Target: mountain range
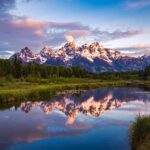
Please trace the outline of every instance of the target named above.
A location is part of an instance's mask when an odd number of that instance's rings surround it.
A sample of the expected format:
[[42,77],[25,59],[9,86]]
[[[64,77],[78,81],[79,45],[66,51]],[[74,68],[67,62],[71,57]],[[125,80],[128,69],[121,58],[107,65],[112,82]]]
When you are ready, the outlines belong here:
[[148,106],[150,106],[150,95],[145,93],[146,92],[139,92],[139,90],[137,95],[137,89],[132,89],[134,90],[124,88],[120,89],[121,88],[108,89],[105,88],[101,89],[89,90],[87,91],[80,94],[82,95],[69,94],[65,96],[61,96],[53,98],[49,101],[34,102],[28,101],[21,103],[20,108],[20,110],[27,113],[31,111],[36,107],[39,107],[45,114],[49,114],[53,111],[57,110],[61,112],[68,117],[67,122],[69,124],[74,122],[76,117],[79,113],[83,115],[90,115],[96,117],[100,116],[103,113],[107,110],[112,110],[120,107],[124,105],[129,102],[131,103],[135,102],[136,103],[139,96],[143,96],[144,94],[144,98],[139,100],[140,102],[144,104],[144,103]]
[[22,49],[18,52],[14,54],[8,59],[13,60],[16,58],[24,63],[34,62],[40,64],[52,65],[57,66],[64,66],[68,67],[73,66],[78,66],[91,72],[97,73],[102,72],[121,72],[128,71],[143,70],[146,66],[150,65],[150,55],[145,55],[138,57],[132,57],[123,55],[121,52],[113,50],[108,48],[104,48],[100,43],[96,42],[90,44],[86,44],[79,46],[76,45],[75,42],[67,42],[65,45],[58,50],[55,50],[49,47],[45,46],[38,54],[34,54],[28,47],[26,47]]

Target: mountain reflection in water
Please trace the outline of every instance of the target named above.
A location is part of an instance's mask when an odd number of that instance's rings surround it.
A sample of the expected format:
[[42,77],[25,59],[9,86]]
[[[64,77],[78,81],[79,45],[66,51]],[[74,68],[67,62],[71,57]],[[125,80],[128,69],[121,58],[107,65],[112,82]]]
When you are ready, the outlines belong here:
[[[127,134],[128,127],[129,123],[133,120],[138,113],[145,114],[150,114],[150,93],[140,89],[136,88],[116,88],[112,89],[107,88],[103,88],[99,89],[91,90],[85,92],[80,95],[75,95],[71,94],[64,96],[55,97],[49,101],[33,102],[30,101],[22,102],[18,108],[11,107],[8,111],[8,109],[0,111],[0,148],[3,149],[17,150],[22,149],[36,149],[40,150],[42,144],[46,145],[42,149],[48,150],[52,145],[52,149],[60,149],[61,144],[57,144],[56,140],[60,140],[62,144],[68,143],[68,147],[64,147],[66,150],[69,149],[69,144],[74,145],[74,149],[83,149],[82,145],[84,145],[86,140],[86,150],[91,149],[91,145],[95,144],[94,150],[99,149],[105,150],[108,149],[113,145],[116,145],[115,150],[120,150],[120,146],[122,150],[130,150],[129,146]],[[100,142],[95,143],[94,139],[99,137]],[[75,144],[81,142],[81,145]],[[65,137],[69,137],[69,139],[63,138]],[[116,138],[112,136],[117,135]],[[75,139],[71,139],[72,136]],[[38,147],[37,145],[41,143]],[[107,140],[104,142],[103,140]]]
[[121,106],[130,101],[137,101],[135,100],[146,102],[150,99],[150,95],[143,92],[138,92],[137,89],[131,89],[133,90],[127,89],[123,89],[117,88],[112,90],[110,89],[104,89],[90,90],[82,94],[78,97],[75,95],[70,95],[54,98],[48,102],[25,102],[21,104],[20,109],[25,112],[28,113],[34,107],[40,107],[41,110],[46,114],[50,113],[51,112],[55,109],[56,109],[64,113],[68,118],[67,123],[71,125],[74,121],[74,120],[78,113],[81,113],[85,115],[91,115],[97,117],[101,115],[105,110],[112,110]]

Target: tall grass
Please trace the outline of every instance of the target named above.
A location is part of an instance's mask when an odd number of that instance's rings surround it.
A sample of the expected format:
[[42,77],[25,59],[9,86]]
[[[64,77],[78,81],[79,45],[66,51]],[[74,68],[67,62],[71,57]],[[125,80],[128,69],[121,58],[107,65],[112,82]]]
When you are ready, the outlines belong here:
[[134,86],[139,84],[139,82],[124,81],[120,80],[114,81],[109,81],[96,79],[80,78],[61,78],[56,77],[58,78],[41,79],[43,78],[36,78],[22,79],[24,80],[19,79],[7,80],[3,78],[0,78],[0,103],[20,101],[31,100],[48,100],[53,96],[57,95],[57,92],[60,92],[64,90],[73,89],[86,89],[104,87],[111,87]]
[[130,138],[132,150],[150,150],[150,116],[141,116],[139,115],[136,120],[132,125],[130,129]]
[[31,81],[31,80],[27,82],[16,81],[8,82],[5,81],[1,82],[0,89],[0,103],[7,102],[21,101],[28,100],[48,100],[53,96],[57,95],[57,92],[60,92],[65,90],[74,89],[86,89],[102,87],[108,87],[123,86],[125,85],[124,81],[119,81],[115,82],[113,81],[109,82],[98,80],[89,79],[83,78],[85,79],[75,78],[54,78],[52,79],[40,79],[35,81]]

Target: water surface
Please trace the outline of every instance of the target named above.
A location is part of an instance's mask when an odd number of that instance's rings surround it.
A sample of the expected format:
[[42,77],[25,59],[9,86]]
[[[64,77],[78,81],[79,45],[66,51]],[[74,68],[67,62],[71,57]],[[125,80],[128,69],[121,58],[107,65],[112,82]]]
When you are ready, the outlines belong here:
[[32,101],[23,102],[17,107],[11,107],[7,109],[0,110],[0,150],[58,150],[62,149],[67,150],[85,150],[83,149],[90,150],[92,149],[97,150],[130,150],[130,147],[128,137],[128,128],[131,123],[139,113],[143,115],[150,114],[150,92],[145,91],[141,89],[135,88],[102,88],[87,91],[79,95],[69,95],[57,97],[45,102],[44,101],[38,102],[30,102]]

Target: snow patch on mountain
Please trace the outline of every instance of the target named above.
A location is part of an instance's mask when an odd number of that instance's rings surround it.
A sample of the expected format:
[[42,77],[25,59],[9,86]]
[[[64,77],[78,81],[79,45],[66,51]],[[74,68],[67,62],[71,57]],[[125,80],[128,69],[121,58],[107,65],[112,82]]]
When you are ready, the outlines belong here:
[[96,73],[100,72],[111,71],[124,71],[139,70],[143,69],[148,65],[150,64],[150,55],[145,55],[141,57],[136,57],[138,58],[126,56],[119,52],[120,51],[115,51],[111,49],[105,48],[99,43],[97,42],[92,43],[88,45],[89,44],[80,45],[82,46],[77,46],[74,41],[71,40],[58,50],[54,50],[46,45],[38,54],[33,54],[31,50],[27,47],[26,47],[20,50],[22,51],[16,53],[10,57],[11,60],[15,59],[15,58],[20,60],[25,63],[34,62],[41,64],[48,64],[58,66],[79,66],[89,71],[96,72]]

